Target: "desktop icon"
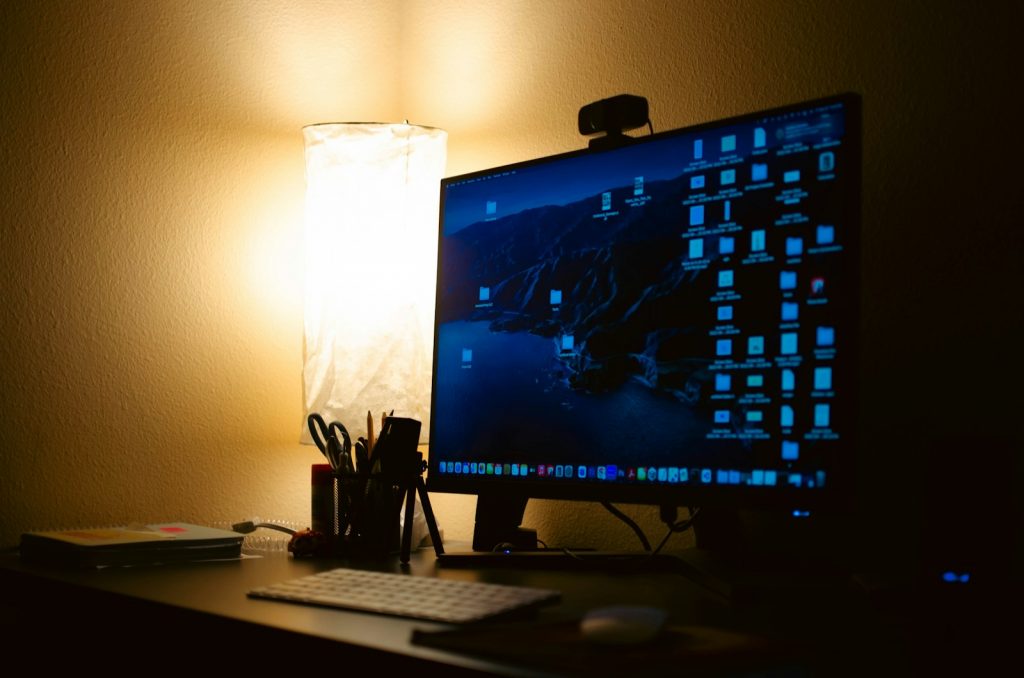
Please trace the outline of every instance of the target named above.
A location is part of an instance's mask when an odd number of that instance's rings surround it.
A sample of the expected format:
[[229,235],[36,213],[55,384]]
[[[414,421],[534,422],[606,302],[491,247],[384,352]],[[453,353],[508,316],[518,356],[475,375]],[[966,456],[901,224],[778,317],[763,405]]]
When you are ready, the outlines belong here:
[[761,163],[754,163],[751,167],[751,181],[757,182],[766,181],[768,177],[768,168],[767,164]]
[[763,387],[764,383],[764,379],[763,375],[759,374],[752,374],[747,376],[746,384],[748,388],[759,388]]
[[607,211],[611,209],[612,205],[612,196],[611,192],[603,192],[601,196],[602,206],[602,211]]
[[643,195],[644,191],[644,176],[638,176],[634,178],[634,188],[633,192],[634,196],[639,196]]
[[490,288],[481,286],[479,289],[479,301],[489,301],[490,297]]
[[727,356],[731,354],[732,350],[732,341],[729,339],[720,339],[716,341],[716,355],[721,356]]
[[758,229],[751,232],[751,241],[750,248],[752,252],[764,251],[766,247],[766,231]]
[[573,351],[574,345],[574,335],[564,335],[561,339],[561,352],[564,353]]
[[714,423],[719,424],[728,424],[730,420],[730,414],[729,410],[716,410],[714,413]]
[[735,183],[736,174],[734,169],[729,169],[727,170],[722,170],[720,173],[720,185],[729,185]]
[[781,313],[781,319],[784,321],[795,321],[798,319],[799,311],[799,305],[795,302],[782,302]]
[[473,357],[473,353],[472,349],[463,348],[461,352],[462,362],[464,365],[472,362]]
[[764,484],[764,477],[765,473],[764,470],[758,469],[754,469],[751,473],[751,484],[759,486]]
[[795,373],[790,369],[787,368],[782,370],[781,377],[781,390],[786,391],[791,391],[795,389]]
[[799,170],[791,170],[784,172],[783,179],[784,183],[792,183],[799,182],[801,174]]
[[723,221],[728,222],[731,220],[731,200],[724,200],[723,203]]
[[816,242],[820,245],[828,245],[833,243],[835,238],[835,230],[833,225],[818,225],[816,231]]
[[693,142],[693,159],[703,159],[703,140],[699,139]]
[[785,247],[787,256],[800,256],[803,251],[803,240],[799,237],[787,237]]
[[551,289],[549,295],[549,301],[550,305],[555,306],[562,304],[562,291],[559,289]]
[[705,175],[692,175],[690,181],[690,189],[700,189],[705,187]]
[[732,270],[721,270],[718,274],[718,287],[732,287],[734,283],[734,276]]
[[814,414],[813,416],[814,426],[820,428],[826,428],[830,426],[830,404],[816,404],[814,407]]
[[766,133],[764,128],[758,127],[754,129],[753,136],[753,146],[756,148],[763,148],[766,144]]
[[748,338],[748,354],[753,355],[762,355],[764,352],[764,336],[752,336]]
[[721,138],[721,152],[725,153],[735,151],[736,149],[736,135],[726,135]]
[[813,297],[820,297],[825,294],[826,282],[824,277],[813,277],[810,282],[810,295]]
[[814,390],[821,391],[827,391],[832,389],[832,367],[816,367],[814,370]]
[[735,249],[735,238],[731,236],[723,236],[719,238],[719,253],[722,255],[726,255],[734,253]]
[[789,428],[794,426],[794,411],[791,405],[782,405],[780,411],[780,426],[784,428]]
[[497,205],[496,201],[486,201],[485,206],[485,213],[488,215],[495,215],[497,210]]
[[783,290],[791,290],[797,288],[797,273],[794,271],[781,271],[779,275],[779,287]]
[[798,335],[794,332],[789,332],[787,333],[783,333],[780,338],[780,353],[783,355],[793,355],[797,353],[798,349]]
[[834,327],[826,326],[819,326],[817,329],[817,346],[833,346],[835,342],[835,331]]
[[721,392],[730,390],[731,386],[731,379],[730,375],[722,373],[715,374],[715,390]]
[[694,259],[703,257],[704,251],[702,238],[694,238],[689,241],[689,258]]
[[763,420],[763,412],[759,410],[749,410],[746,414],[746,421],[749,423],[761,423]]
[[718,321],[729,321],[733,319],[733,306],[729,305],[722,305],[717,308],[716,316]]
[[689,207],[689,224],[692,226],[703,225],[705,217],[705,210],[703,205],[694,205]]
[[827,151],[820,154],[818,158],[818,171],[824,173],[833,171],[835,167],[835,158],[834,153],[830,151]]
[[793,441],[783,440],[781,454],[783,460],[791,461],[799,459],[799,442]]

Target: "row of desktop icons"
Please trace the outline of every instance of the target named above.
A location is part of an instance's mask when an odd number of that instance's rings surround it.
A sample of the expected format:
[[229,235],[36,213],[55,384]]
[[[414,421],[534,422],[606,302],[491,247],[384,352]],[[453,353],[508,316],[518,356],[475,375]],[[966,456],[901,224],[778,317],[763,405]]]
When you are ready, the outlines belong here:
[[[798,334],[794,332],[784,332],[779,336],[778,356],[798,356]],[[832,381],[832,367],[816,367],[814,371],[815,390],[830,390]],[[716,360],[732,360],[734,339],[716,339],[715,344]],[[763,336],[752,336],[747,338],[747,355],[757,359],[765,354],[765,341]],[[828,327],[819,327],[817,334],[817,348],[822,349],[830,349],[834,344],[834,331]],[[571,334],[559,336],[558,343],[559,353],[567,355],[575,351],[575,337]],[[727,374],[718,374],[715,379],[716,391],[727,391],[731,389],[731,377]],[[460,350],[462,367],[468,367],[472,364],[474,357],[472,348],[465,347]]]
[[[696,237],[688,239],[688,259],[700,259],[711,255],[710,238]],[[767,252],[767,232],[763,229],[750,230],[749,245],[749,253],[755,256]],[[817,225],[815,236],[815,245],[819,247],[829,247],[835,245],[835,229],[833,225]],[[801,257],[805,252],[805,239],[798,236],[786,236],[784,253],[786,257]],[[736,254],[737,247],[736,236],[717,236],[717,254],[724,256]],[[691,225],[702,225],[704,221],[704,205],[690,207]]]
[[[718,359],[728,359],[733,355],[736,347],[743,342],[737,338],[720,338],[715,340],[715,354]],[[820,349],[829,349],[835,346],[835,331],[833,327],[827,326],[818,326],[815,333],[816,347]],[[766,342],[763,334],[746,337],[746,353],[750,356],[760,356],[765,354],[766,348]],[[787,332],[780,335],[780,354],[785,355],[797,354],[798,340],[797,332]]]
[[536,479],[548,479],[667,483],[672,484],[698,484],[775,486],[782,484],[812,487],[825,485],[825,473],[821,471],[810,473],[793,472],[771,469],[759,469],[749,470],[673,467],[620,467],[616,465],[537,465],[498,463],[448,461],[439,463],[438,472],[443,474],[462,475],[481,475]]
[[[796,271],[781,271],[779,277],[779,289],[785,291],[792,291],[798,288],[798,276]],[[718,288],[733,288],[736,284],[735,270],[730,269],[718,271],[717,284]],[[813,296],[822,296],[825,291],[825,277],[815,276],[810,279],[809,293]],[[477,307],[487,306],[493,303],[491,286],[479,286]],[[549,289],[549,304],[555,308],[562,306],[564,296],[562,289]],[[703,243],[701,239],[690,240],[690,247],[691,257],[698,258],[703,256]],[[789,320],[795,319],[796,305],[791,303],[788,307],[784,305],[784,315],[790,315],[795,317],[783,319]],[[724,241],[731,241],[733,238],[719,238],[720,253],[725,253],[721,248]],[[734,250],[728,249],[729,254]]]
[[[829,174],[835,170],[836,162],[834,151],[824,151],[818,154],[817,167],[819,174]],[[767,163],[753,162],[750,166],[750,182],[755,184],[769,182],[769,167]],[[719,147],[722,155],[731,155],[737,153],[737,134],[723,135],[719,140]],[[738,177],[736,168],[719,170],[719,183],[723,188],[736,184]],[[800,169],[787,169],[782,172],[782,181],[783,185],[800,183],[802,177]],[[708,179],[706,174],[695,174],[690,177],[689,186],[691,190],[699,191],[707,187]],[[767,135],[763,128],[757,127],[753,133],[753,150],[766,147]],[[705,139],[693,140],[692,159],[698,161],[705,159]],[[645,177],[641,175],[634,177],[633,190],[633,197],[642,196],[645,192]],[[608,191],[601,194],[601,211],[613,210],[612,193]],[[486,200],[485,205],[486,217],[493,218],[498,214],[498,204],[496,200]]]
[[[831,392],[833,388],[833,368],[828,366],[819,366],[813,368],[813,390],[817,392]],[[740,378],[724,371],[715,372],[714,383],[714,390],[719,393],[726,393],[732,391],[734,387],[734,382],[738,382]],[[796,376],[794,370],[784,367],[780,372],[780,389],[785,392],[796,390]],[[764,374],[749,374],[745,376],[747,388],[758,389],[764,387]]]

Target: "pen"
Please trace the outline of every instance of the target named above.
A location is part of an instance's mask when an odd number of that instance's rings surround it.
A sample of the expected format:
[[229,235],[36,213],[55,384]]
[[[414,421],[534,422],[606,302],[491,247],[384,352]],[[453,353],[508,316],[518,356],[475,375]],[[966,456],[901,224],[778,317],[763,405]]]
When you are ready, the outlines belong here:
[[369,410],[367,416],[367,428],[368,432],[367,439],[367,450],[370,455],[372,455],[375,444],[375,438],[372,414]]

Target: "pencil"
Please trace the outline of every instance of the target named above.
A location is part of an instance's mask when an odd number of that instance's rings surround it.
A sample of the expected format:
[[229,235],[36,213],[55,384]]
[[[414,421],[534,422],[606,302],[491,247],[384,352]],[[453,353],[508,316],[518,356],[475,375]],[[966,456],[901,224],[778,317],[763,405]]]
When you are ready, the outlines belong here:
[[368,410],[367,417],[367,427],[368,433],[367,438],[368,444],[367,446],[369,454],[372,454],[375,444],[375,438],[373,420],[371,411]]

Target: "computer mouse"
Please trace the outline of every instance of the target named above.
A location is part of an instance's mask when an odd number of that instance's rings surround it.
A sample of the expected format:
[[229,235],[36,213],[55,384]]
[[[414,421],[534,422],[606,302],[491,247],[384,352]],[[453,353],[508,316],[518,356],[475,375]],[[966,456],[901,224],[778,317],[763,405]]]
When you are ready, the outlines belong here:
[[668,615],[666,611],[656,607],[623,605],[597,608],[586,613],[580,623],[580,631],[585,640],[599,644],[624,645],[644,643],[657,637],[664,628]]

